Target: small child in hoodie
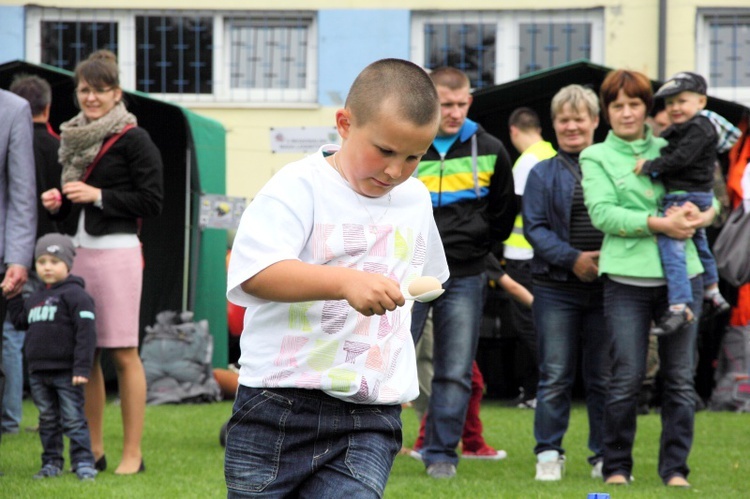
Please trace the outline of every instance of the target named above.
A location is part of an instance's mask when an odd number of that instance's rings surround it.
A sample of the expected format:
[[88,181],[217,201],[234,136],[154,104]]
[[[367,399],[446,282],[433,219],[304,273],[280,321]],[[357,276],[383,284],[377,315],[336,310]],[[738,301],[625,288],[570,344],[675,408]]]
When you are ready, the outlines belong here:
[[94,301],[84,289],[83,279],[69,274],[76,251],[71,241],[66,235],[53,233],[40,237],[35,248],[35,264],[37,275],[45,286],[24,299],[19,296],[8,303],[9,312],[15,327],[20,330],[27,330],[24,348],[29,370],[29,382],[33,400],[39,411],[39,433],[43,448],[41,469],[33,478],[42,479],[61,476],[64,462],[63,451],[63,433],[70,439],[70,459],[72,467],[80,480],[93,480],[97,473],[93,456],[88,425],[84,413],[84,385],[88,380],[93,362],[96,344]]

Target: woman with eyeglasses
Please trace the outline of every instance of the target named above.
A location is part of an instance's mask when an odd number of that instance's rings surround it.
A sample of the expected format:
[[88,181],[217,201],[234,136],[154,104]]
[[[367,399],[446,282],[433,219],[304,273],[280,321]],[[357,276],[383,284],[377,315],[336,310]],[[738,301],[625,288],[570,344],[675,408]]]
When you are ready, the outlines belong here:
[[79,114],[61,125],[61,140],[59,159],[62,166],[62,190],[52,189],[42,193],[42,203],[55,219],[59,220],[63,231],[72,236],[77,249],[77,256],[72,271],[85,280],[87,290],[96,300],[97,349],[94,366],[85,390],[85,407],[97,469],[102,472],[107,467],[103,437],[103,423],[106,398],[105,382],[101,366],[101,352],[106,349],[116,368],[124,433],[123,455],[115,474],[127,475],[144,471],[141,443],[146,405],[146,379],[138,351],[140,307],[143,265],[139,235],[139,219],[159,215],[162,206],[163,186],[161,154],[146,131],[137,127],[137,118],[126,110],[119,82],[119,70],[115,56],[111,51],[99,50],[77,65],[75,72],[76,100],[81,110]]

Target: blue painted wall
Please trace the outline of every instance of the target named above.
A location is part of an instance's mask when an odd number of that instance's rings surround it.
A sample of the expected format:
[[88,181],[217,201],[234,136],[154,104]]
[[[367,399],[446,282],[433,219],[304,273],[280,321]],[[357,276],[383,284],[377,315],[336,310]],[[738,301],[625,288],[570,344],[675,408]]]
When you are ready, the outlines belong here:
[[319,95],[318,99],[319,105],[336,107],[342,105],[352,83],[361,70],[370,63],[379,59],[391,57],[409,59],[410,35],[410,11],[381,9],[373,10],[345,9],[347,10],[320,10],[318,18],[319,59],[318,64]]
[[0,6],[0,63],[6,62],[18,59],[24,59],[24,29],[25,25],[24,10],[23,6]]

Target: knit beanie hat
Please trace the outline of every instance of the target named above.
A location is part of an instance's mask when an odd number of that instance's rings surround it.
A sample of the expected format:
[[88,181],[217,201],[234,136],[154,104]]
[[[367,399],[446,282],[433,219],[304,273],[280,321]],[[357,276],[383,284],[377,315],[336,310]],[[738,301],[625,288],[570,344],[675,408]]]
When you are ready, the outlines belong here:
[[40,237],[36,244],[34,257],[35,261],[41,256],[46,254],[54,256],[63,261],[67,266],[70,271],[76,252],[71,240],[67,235],[56,233],[50,233]]

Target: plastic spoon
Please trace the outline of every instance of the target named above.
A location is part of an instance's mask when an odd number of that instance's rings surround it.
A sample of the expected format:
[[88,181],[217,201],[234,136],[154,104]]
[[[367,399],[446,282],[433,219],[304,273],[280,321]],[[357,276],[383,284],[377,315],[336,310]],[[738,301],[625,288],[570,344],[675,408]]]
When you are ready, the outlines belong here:
[[435,277],[427,276],[423,276],[418,278],[417,278],[409,285],[408,290],[410,296],[404,297],[408,300],[413,300],[424,303],[429,302],[434,300],[444,293],[445,289],[443,289],[440,282]]

